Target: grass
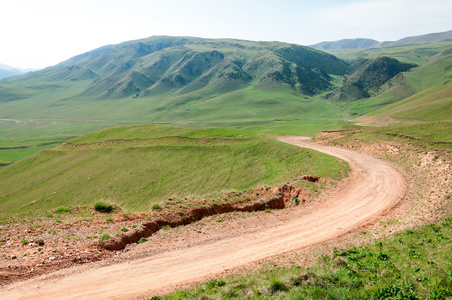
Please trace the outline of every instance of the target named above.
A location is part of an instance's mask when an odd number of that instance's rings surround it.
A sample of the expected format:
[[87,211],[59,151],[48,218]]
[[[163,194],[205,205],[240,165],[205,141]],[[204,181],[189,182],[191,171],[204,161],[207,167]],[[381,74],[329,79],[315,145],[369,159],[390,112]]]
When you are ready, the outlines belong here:
[[396,141],[408,144],[410,148],[416,149],[416,151],[426,151],[445,150],[450,153],[452,138],[452,122],[448,122],[435,122],[423,124],[411,125],[396,125],[379,128],[370,128],[345,134],[344,139],[338,139],[337,142],[340,143],[343,141],[358,141],[365,144],[380,144],[384,142],[390,142],[395,143]]
[[152,206],[152,210],[154,210],[158,211],[162,210],[162,209],[161,205],[157,204],[153,204]]
[[155,204],[174,196],[185,197],[189,196],[202,197],[206,195],[251,189],[266,185],[276,186],[302,174],[337,179],[345,175],[346,164],[327,155],[278,142],[272,138],[232,129],[192,128],[177,128],[152,125],[135,125],[108,129],[68,141],[78,147],[63,145],[55,149],[44,151],[0,170],[0,209],[4,212],[13,212],[24,209],[46,211],[53,207],[86,205],[104,199],[128,211],[147,211]]
[[56,208],[54,212],[58,214],[64,213],[66,212],[70,212],[72,209],[68,207],[59,207],[57,208]]
[[107,233],[103,233],[99,238],[99,241],[103,241],[108,240],[112,237],[109,236],[111,235]]
[[98,201],[94,203],[94,208],[96,211],[104,213],[108,213],[112,212],[113,208],[114,207],[110,204],[106,202],[102,201]]
[[143,243],[147,241],[148,241],[148,239],[143,237],[139,239],[141,240],[138,241],[138,244]]
[[[445,299],[452,296],[452,255],[451,251],[452,227],[452,218],[448,218],[442,222],[425,226],[416,230],[408,230],[396,234],[392,237],[378,240],[373,244],[336,251],[330,255],[320,257],[317,263],[307,266],[276,267],[272,264],[250,274],[214,279],[188,290],[181,290],[160,298],[165,299],[228,299],[232,298],[251,299]],[[222,285],[213,285],[212,282],[222,282]]]
[[120,122],[79,121],[73,120],[11,120],[0,120],[0,168],[13,162],[20,160],[36,153],[42,150],[56,147],[60,143],[64,141],[89,132],[99,130],[108,127],[124,124]]
[[405,99],[379,109],[368,114],[368,116],[374,116],[383,117],[388,116],[394,118],[401,119],[429,121],[433,121],[452,120],[452,84],[448,84],[432,88],[414,95]]

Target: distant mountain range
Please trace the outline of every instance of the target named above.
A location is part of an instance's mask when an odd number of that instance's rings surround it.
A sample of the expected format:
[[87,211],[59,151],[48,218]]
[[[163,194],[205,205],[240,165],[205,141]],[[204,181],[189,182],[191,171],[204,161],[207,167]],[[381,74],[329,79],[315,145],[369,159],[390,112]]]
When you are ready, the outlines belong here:
[[23,70],[6,65],[2,64],[0,64],[0,79],[7,78],[13,76],[19,75],[25,73]]
[[360,38],[352,39],[344,39],[337,41],[327,41],[312,45],[308,46],[315,49],[322,50],[354,49],[385,47],[408,45],[420,44],[441,42],[452,41],[452,30],[449,31],[438,33],[427,34],[418,36],[408,37],[401,39],[397,41],[392,41],[381,42],[371,39]]
[[16,76],[24,74],[29,72],[36,71],[36,69],[22,69],[13,67],[8,65],[2,64],[0,62],[0,80],[7,78]]

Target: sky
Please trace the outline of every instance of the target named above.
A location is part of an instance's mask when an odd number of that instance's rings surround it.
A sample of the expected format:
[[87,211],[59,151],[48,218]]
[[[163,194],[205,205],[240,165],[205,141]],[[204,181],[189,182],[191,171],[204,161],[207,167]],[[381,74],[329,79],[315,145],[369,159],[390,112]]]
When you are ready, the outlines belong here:
[[380,41],[394,41],[405,37],[452,30],[452,0],[446,0],[297,0],[126,0],[0,0],[0,63],[24,69],[32,68],[37,69],[54,65],[69,58],[105,45],[157,35],[182,36],[190,36],[208,38],[232,38],[259,41],[279,41],[304,45],[310,45],[324,41],[333,41],[348,38],[371,38]]

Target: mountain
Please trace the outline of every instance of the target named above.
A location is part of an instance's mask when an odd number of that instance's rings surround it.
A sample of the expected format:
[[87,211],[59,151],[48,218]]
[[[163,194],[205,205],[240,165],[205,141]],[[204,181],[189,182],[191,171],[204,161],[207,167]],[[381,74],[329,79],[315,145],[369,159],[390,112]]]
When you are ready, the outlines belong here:
[[344,85],[340,88],[329,94],[324,98],[339,101],[347,101],[368,98],[372,95],[379,94],[379,89],[381,86],[400,73],[405,72],[417,66],[416,64],[403,63],[393,58],[387,57],[380,57],[374,60],[364,59],[359,59],[349,67],[349,74]]
[[323,42],[308,46],[315,49],[322,50],[333,50],[356,49],[374,48],[387,47],[392,47],[412,45],[419,44],[423,44],[445,42],[452,41],[452,30],[446,32],[434,33],[417,36],[408,37],[395,41],[389,41],[381,42],[371,39],[360,38],[354,39],[346,39],[335,41]]
[[323,42],[316,44],[308,46],[319,50],[344,49],[358,49],[376,47],[380,44],[380,42],[372,39],[357,38],[355,39],[344,39],[337,41]]
[[427,34],[418,36],[407,37],[391,43],[390,46],[408,45],[415,44],[425,44],[430,43],[447,42],[452,41],[452,30],[445,32]]
[[[54,120],[75,123],[73,128],[85,128],[80,132],[89,132],[80,122],[91,122],[96,129],[103,128],[98,124],[116,122],[151,122],[185,126],[189,125],[253,127],[271,124],[280,128],[282,123],[300,119],[327,124],[345,122],[343,112],[334,101],[325,101],[324,95],[334,93],[325,99],[355,101],[378,92],[378,87],[399,73],[408,70],[395,59],[365,60],[351,64],[323,51],[297,45],[277,42],[257,42],[228,39],[208,39],[185,37],[154,36],[149,38],[105,46],[74,57],[55,66],[25,75],[20,78],[0,83],[0,119]],[[349,77],[344,88],[344,75]],[[64,131],[66,136],[72,131]]]
[[143,97],[173,92],[186,93],[202,89],[208,89],[218,91],[231,91],[252,85],[257,86],[281,85],[289,86],[305,94],[313,95],[331,87],[329,74],[342,76],[347,68],[346,63],[333,56],[301,46],[279,43],[254,42],[234,40],[216,40],[182,37],[169,37],[159,36],[100,48],[75,57],[39,74],[39,76],[47,78],[54,82],[72,80],[92,80],[88,88],[80,95],[98,98],[109,97]]
[[22,74],[25,72],[21,70],[7,65],[1,64],[0,65],[0,79],[6,78]]
[[31,119],[66,119],[116,121],[135,121],[184,124],[212,122],[216,125],[234,122],[239,123],[263,120],[306,118],[316,118],[339,119],[340,113],[333,105],[312,97],[335,89],[338,79],[346,73],[349,64],[330,54],[307,47],[277,42],[256,42],[227,39],[204,39],[200,38],[156,36],[145,39],[107,46],[79,55],[52,67],[31,73],[21,78],[0,83],[0,119],[22,118]]

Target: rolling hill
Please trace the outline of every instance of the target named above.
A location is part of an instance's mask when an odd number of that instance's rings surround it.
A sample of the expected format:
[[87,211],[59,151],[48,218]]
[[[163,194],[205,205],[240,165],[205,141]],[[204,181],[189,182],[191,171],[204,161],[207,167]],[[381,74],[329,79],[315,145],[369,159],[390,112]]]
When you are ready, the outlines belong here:
[[412,96],[367,114],[367,116],[371,116],[375,118],[379,118],[390,117],[396,119],[431,121],[435,121],[452,120],[452,84],[441,85],[416,94]]

